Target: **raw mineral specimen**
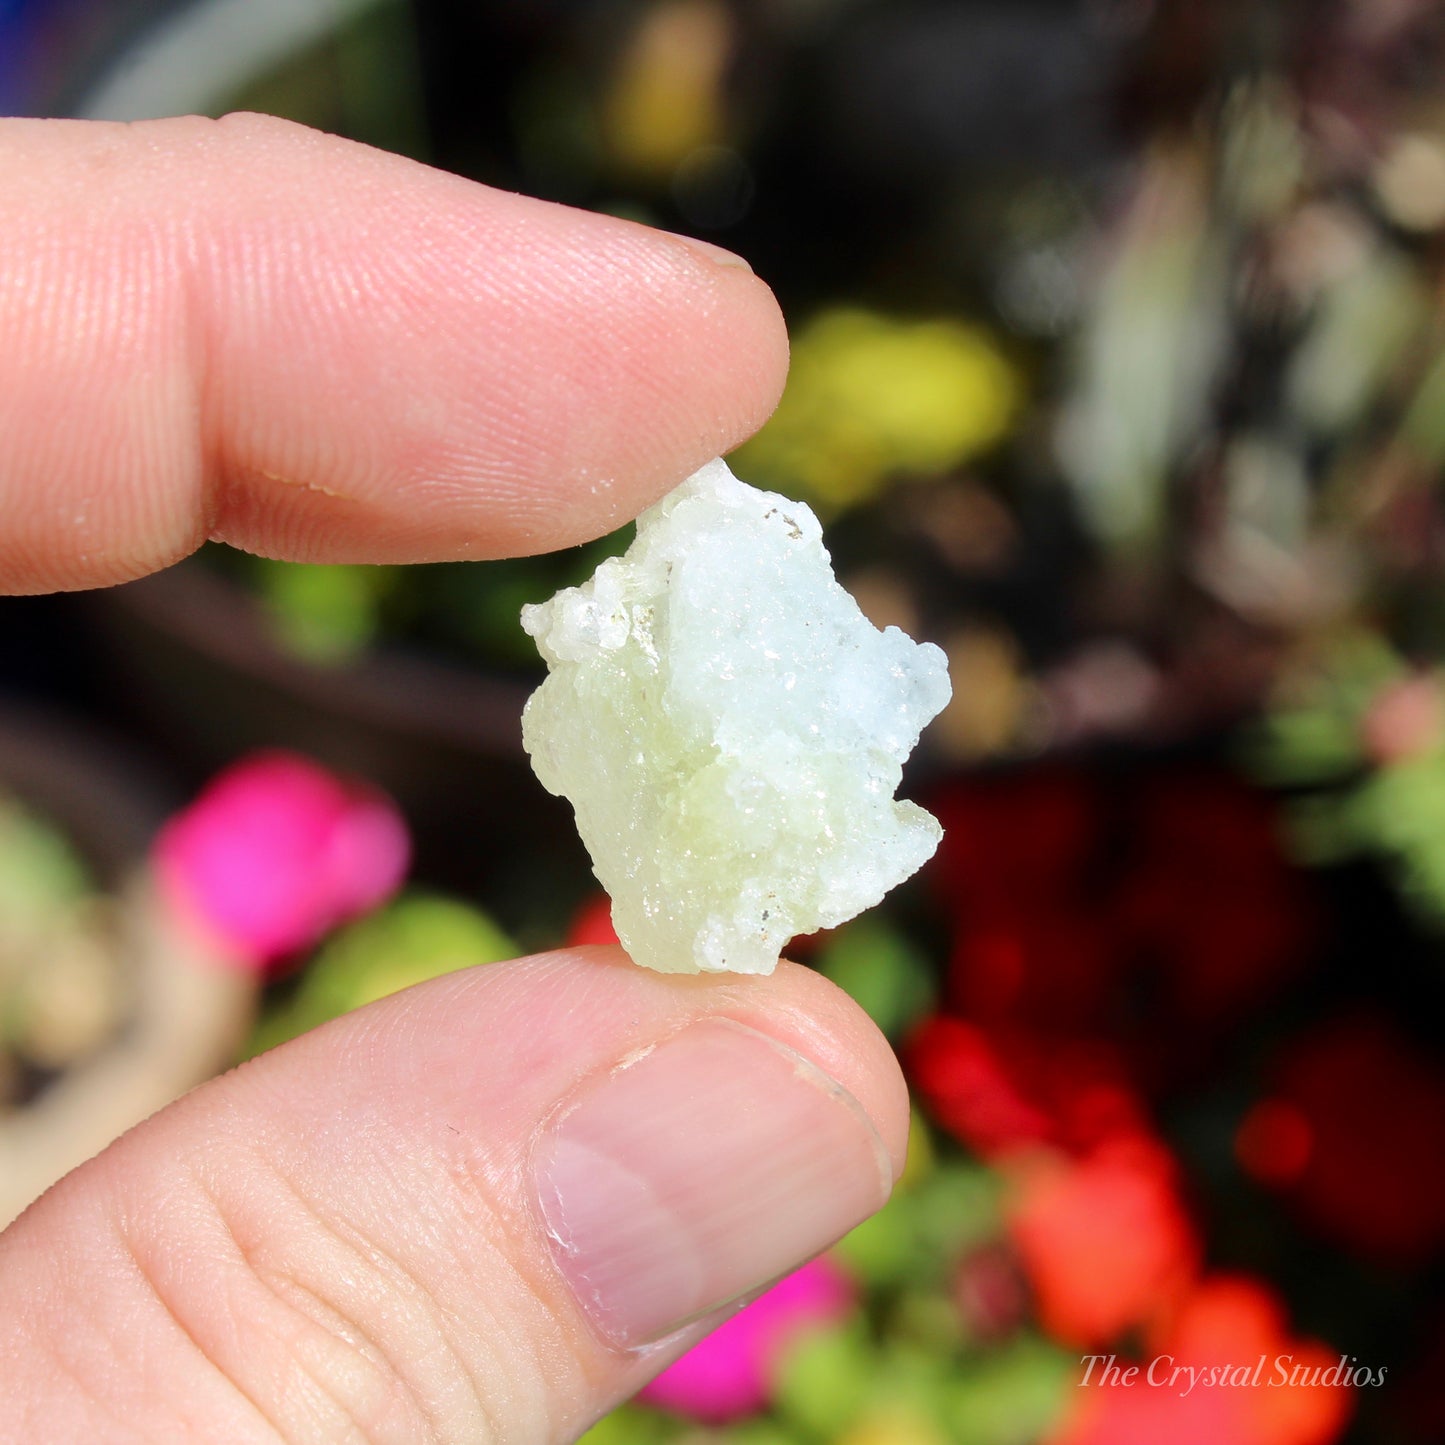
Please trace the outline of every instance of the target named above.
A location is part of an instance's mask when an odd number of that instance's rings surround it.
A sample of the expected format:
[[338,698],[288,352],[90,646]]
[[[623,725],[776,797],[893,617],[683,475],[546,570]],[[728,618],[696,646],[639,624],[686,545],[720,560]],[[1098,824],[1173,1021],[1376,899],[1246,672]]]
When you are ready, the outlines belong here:
[[616,930],[634,961],[664,972],[730,971],[769,974],[790,937],[840,923],[875,903],[931,856],[942,834],[936,819],[912,803],[894,800],[904,759],[951,695],[944,656],[933,644],[917,644],[894,626],[878,632],[834,578],[817,519],[805,505],[747,486],[718,459],[702,468],[639,519],[636,539],[623,556],[603,562],[588,582],[523,610],[522,626],[536,640],[550,673],[523,710],[523,739],[544,787],[571,800],[598,878],[611,896]]

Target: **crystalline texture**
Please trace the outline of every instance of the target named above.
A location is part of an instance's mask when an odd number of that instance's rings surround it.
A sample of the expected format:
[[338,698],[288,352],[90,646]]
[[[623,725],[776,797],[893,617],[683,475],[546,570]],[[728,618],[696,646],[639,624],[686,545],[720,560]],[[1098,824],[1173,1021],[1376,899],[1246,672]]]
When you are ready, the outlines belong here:
[[664,972],[771,972],[790,937],[840,923],[877,902],[932,855],[942,831],[928,812],[894,797],[906,756],[951,695],[943,653],[892,628],[879,633],[834,578],[818,521],[806,506],[744,484],[719,459],[704,467],[639,519],[636,539],[624,556],[603,562],[588,582],[523,611],[522,621],[549,665],[549,676],[527,702],[523,739],[544,787],[571,800],[597,875],[613,900],[614,925],[634,961]]

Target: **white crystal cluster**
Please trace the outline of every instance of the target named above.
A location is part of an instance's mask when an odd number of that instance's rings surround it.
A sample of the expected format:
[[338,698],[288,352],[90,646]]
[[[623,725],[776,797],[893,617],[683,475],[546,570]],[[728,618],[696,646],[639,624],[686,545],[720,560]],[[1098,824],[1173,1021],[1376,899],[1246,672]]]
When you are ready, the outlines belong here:
[[639,519],[636,539],[624,556],[603,562],[588,582],[523,611],[522,622],[549,665],[549,676],[527,702],[523,738],[543,786],[571,801],[597,876],[612,898],[614,926],[634,961],[660,971],[770,973],[790,937],[842,922],[877,902],[932,855],[942,833],[934,817],[910,802],[894,800],[904,759],[951,695],[943,653],[892,628],[878,632],[834,578],[817,519],[806,506],[741,483],[720,460],[709,463]]

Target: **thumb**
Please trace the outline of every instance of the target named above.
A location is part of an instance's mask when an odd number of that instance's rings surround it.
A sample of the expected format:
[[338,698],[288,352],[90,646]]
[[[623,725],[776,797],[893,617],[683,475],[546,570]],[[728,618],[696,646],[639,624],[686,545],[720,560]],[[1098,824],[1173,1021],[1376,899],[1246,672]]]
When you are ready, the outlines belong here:
[[901,1166],[908,1109],[888,1046],[851,1002],[819,976],[786,963],[770,978],[661,977],[631,966],[615,948],[552,953],[441,978],[336,1021],[197,1090],[73,1173],[0,1236],[0,1439],[566,1442],[635,1390],[722,1317],[729,1305],[819,1251],[882,1204]]

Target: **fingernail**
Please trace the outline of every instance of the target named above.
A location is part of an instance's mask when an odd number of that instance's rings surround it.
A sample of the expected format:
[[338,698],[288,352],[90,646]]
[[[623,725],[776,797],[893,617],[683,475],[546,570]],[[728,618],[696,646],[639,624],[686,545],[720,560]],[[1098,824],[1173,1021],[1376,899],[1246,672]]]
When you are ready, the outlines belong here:
[[814,1064],[777,1041],[732,1020],[703,1020],[590,1085],[548,1125],[533,1157],[540,1209],[561,1272],[598,1331],[616,1346],[637,1346],[660,1338],[777,1278],[830,1244],[883,1205],[891,1185],[891,1166],[882,1141],[856,1098]]
[[682,243],[689,249],[715,264],[726,267],[741,269],[753,275],[753,268],[746,259],[716,244],[680,233],[666,232],[665,234]]

